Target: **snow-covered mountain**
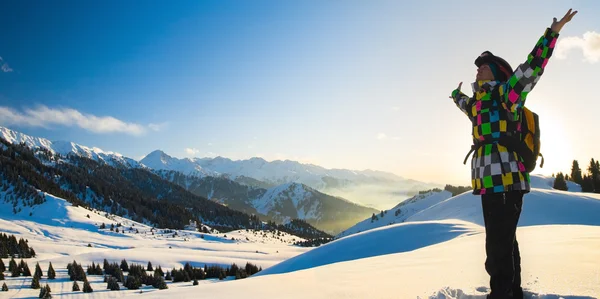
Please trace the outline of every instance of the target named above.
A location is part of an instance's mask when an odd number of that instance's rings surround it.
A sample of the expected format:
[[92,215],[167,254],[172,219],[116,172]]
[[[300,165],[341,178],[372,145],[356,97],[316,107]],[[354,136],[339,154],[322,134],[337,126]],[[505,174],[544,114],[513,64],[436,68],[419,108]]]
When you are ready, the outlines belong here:
[[104,151],[95,147],[92,148],[67,141],[51,141],[47,139],[38,137],[34,137],[0,126],[0,137],[3,138],[12,144],[19,144],[23,143],[30,148],[33,149],[39,148],[47,150],[53,154],[60,154],[65,156],[72,154],[106,163],[112,166],[142,167],[139,163],[133,159],[125,157],[117,153]]
[[215,177],[209,176],[201,177],[185,175],[180,172],[161,170],[155,172],[160,176],[185,188],[195,194],[223,204],[236,210],[251,214],[258,214],[262,219],[271,220],[281,224],[293,219],[302,219],[318,228],[334,234],[352,225],[367,216],[380,211],[358,205],[342,198],[331,196],[318,191],[306,185],[298,183],[287,183],[268,188],[260,188],[241,184],[224,177]]
[[[83,161],[76,162],[67,156],[89,158],[98,162],[121,168],[118,173],[108,169],[92,176],[97,177],[109,171],[113,172],[110,176],[104,176],[109,184],[117,183],[128,191],[139,188],[149,197],[163,198],[174,196],[168,194],[169,187],[162,184],[147,174],[136,172],[138,170],[151,171],[170,182],[175,183],[196,195],[213,200],[241,212],[258,215],[264,220],[271,220],[281,224],[294,219],[302,219],[330,233],[335,234],[376,211],[353,203],[346,200],[321,193],[303,184],[291,182],[275,186],[264,183],[269,188],[260,188],[261,182],[252,178],[240,176],[235,178],[242,183],[232,180],[228,177],[194,163],[189,159],[176,159],[160,151],[153,152],[143,159],[145,165],[116,154],[64,141],[52,142],[46,139],[33,137],[2,127],[0,138],[4,139],[10,144],[23,144],[28,148],[34,150],[34,155],[49,167],[71,167],[95,167]],[[69,199],[77,198],[93,206],[104,207],[115,213],[120,209],[93,190],[86,190],[80,179],[72,178],[68,183],[55,181],[54,184],[62,185],[62,189],[75,192]],[[41,200],[32,195],[27,198],[27,204],[30,205]],[[148,176],[147,180],[155,182],[153,186],[148,186],[148,181],[139,181],[140,175]],[[185,208],[192,208],[198,202],[188,202]],[[49,159],[48,153],[61,155]],[[91,182],[94,178],[88,177],[90,184],[96,185]],[[132,195],[129,200],[135,200],[136,196]],[[215,159],[212,163],[218,163],[219,159]],[[118,201],[125,197],[122,193]],[[114,180],[115,176],[123,178]],[[54,162],[43,162],[48,159]],[[135,186],[127,185],[132,182]],[[40,153],[40,149],[47,151]]]
[[379,209],[386,209],[420,191],[443,186],[403,178],[390,173],[370,170],[360,171],[341,169],[327,169],[323,167],[311,164],[304,164],[294,161],[287,160],[283,161],[279,160],[269,162],[261,158],[253,158],[245,160],[233,160],[221,157],[209,158],[180,159],[172,157],[161,151],[154,151],[139,162],[155,170],[171,170],[190,175],[205,176],[223,176],[238,182],[258,187],[275,186],[291,183],[298,183],[306,185],[321,192],[345,198],[359,204]]
[[176,171],[188,175],[200,177],[211,176],[219,176],[220,174],[216,172],[209,170],[205,169],[201,166],[195,163],[190,159],[179,159],[172,157],[168,155],[162,151],[156,150],[144,157],[140,162],[144,165],[152,169],[157,170]]

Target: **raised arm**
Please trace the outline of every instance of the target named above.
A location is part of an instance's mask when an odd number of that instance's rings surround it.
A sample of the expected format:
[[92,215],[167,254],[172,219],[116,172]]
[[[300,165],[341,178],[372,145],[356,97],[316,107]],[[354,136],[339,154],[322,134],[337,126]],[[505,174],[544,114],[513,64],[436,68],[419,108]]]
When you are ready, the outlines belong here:
[[451,98],[452,98],[455,103],[460,110],[468,116],[469,116],[469,112],[467,109],[470,99],[470,97],[469,97],[463,93],[461,91],[462,82],[460,82],[458,88],[453,91],[450,97]]
[[504,96],[505,108],[511,112],[515,120],[518,119],[518,111],[524,106],[528,94],[533,89],[540,79],[549,60],[552,55],[560,31],[565,24],[570,21],[577,11],[574,12],[570,9],[560,21],[554,18],[551,27],[547,28],[542,36],[537,42],[535,46],[528,56],[526,61],[517,67],[515,71],[505,84]]

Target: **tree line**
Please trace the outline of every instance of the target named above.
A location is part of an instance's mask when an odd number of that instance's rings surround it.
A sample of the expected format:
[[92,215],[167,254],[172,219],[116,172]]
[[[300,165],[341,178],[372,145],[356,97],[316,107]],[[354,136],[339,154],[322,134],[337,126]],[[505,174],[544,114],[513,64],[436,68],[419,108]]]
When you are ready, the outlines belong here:
[[21,238],[19,240],[13,235],[8,235],[0,232],[0,258],[16,257],[21,258],[31,258],[36,256],[35,250],[28,245],[28,240]]
[[561,172],[553,175],[554,179],[553,188],[560,190],[569,190],[566,181],[571,181],[580,185],[583,192],[596,193],[600,193],[600,161],[591,158],[585,172],[581,168],[577,160],[573,160],[570,173],[565,174]]

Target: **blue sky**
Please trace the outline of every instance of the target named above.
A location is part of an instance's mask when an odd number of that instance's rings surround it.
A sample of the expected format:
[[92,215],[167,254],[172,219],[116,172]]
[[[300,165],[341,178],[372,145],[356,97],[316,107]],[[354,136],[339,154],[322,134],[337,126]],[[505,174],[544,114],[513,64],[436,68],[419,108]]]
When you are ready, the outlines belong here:
[[542,149],[547,162],[540,174],[569,170],[573,158],[586,166],[590,158],[600,158],[600,144],[589,129],[600,107],[596,90],[600,55],[600,4],[590,1],[536,1],[507,1],[485,4],[479,1],[168,1],[62,1],[54,3],[39,1],[14,1],[0,4],[0,52],[2,71],[0,75],[0,125],[52,140],[67,140],[138,158],[158,148],[176,157],[222,156],[240,160],[258,155],[268,160],[291,159],[318,164],[328,168],[377,169],[420,180],[469,185],[470,170],[461,161],[471,145],[469,122],[447,96],[463,80],[465,92],[475,76],[474,58],[487,49],[509,61],[514,68],[521,63],[554,16],[560,18],[571,7],[580,11],[561,33],[563,54],[553,57],[544,76],[529,97],[527,105],[541,115]]

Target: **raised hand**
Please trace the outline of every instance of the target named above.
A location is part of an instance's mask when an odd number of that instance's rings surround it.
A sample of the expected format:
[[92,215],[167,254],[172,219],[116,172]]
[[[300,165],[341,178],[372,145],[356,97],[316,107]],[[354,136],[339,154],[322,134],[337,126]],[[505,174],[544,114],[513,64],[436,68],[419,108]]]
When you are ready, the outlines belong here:
[[570,21],[577,12],[577,11],[572,12],[572,9],[569,9],[568,11],[563,17],[560,21],[557,21],[557,18],[553,18],[553,22],[550,29],[557,33],[559,33],[562,29],[564,25]]
[[[463,82],[460,82],[457,88],[458,91],[460,92],[461,87]],[[449,98],[454,98],[451,96],[449,96]]]

